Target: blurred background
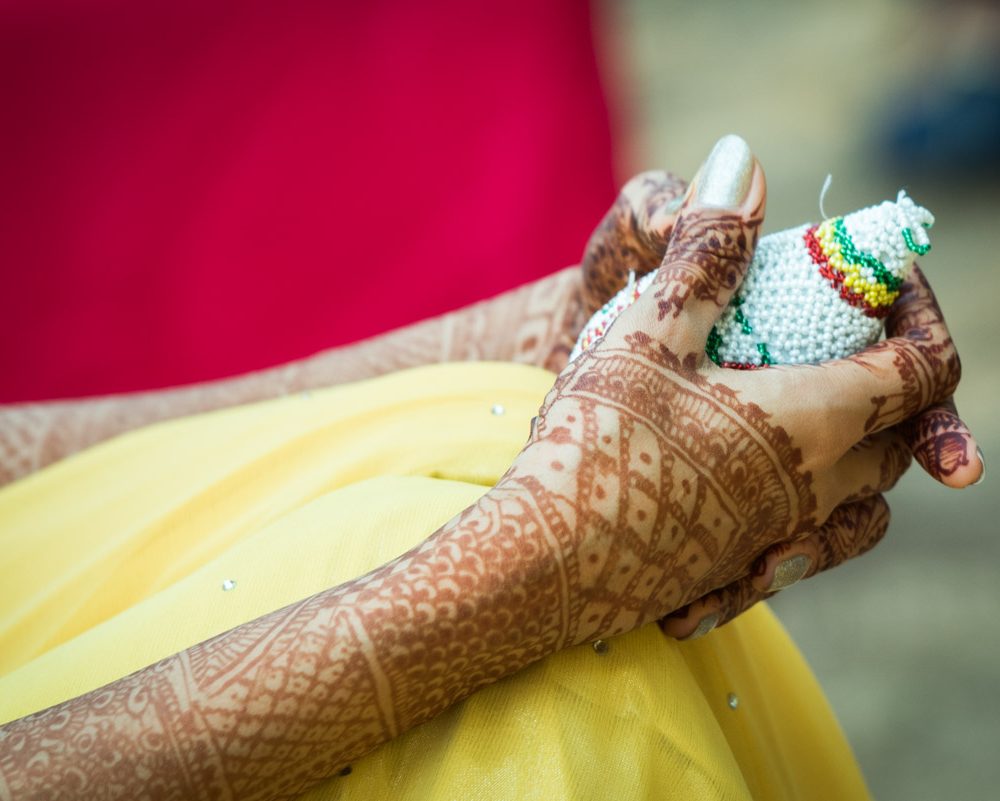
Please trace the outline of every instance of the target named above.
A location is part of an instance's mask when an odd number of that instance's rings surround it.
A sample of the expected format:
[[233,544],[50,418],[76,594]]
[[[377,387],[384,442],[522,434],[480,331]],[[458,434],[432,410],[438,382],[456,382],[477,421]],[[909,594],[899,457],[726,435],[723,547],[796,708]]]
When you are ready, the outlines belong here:
[[[657,165],[691,176],[716,137],[734,131],[746,138],[766,169],[769,192],[765,233],[819,218],[818,193],[827,173],[834,175],[824,208],[833,216],[892,197],[902,187],[936,215],[932,252],[921,262],[938,295],[963,358],[964,376],[955,400],[988,457],[1000,453],[1000,423],[995,412],[1000,390],[998,295],[1000,291],[1000,260],[995,239],[1000,211],[1000,8],[996,4],[857,0],[829,3],[774,0],[764,3],[629,0],[599,4],[598,42],[618,123],[617,171],[620,177]],[[1000,693],[1000,494],[993,474],[982,485],[961,491],[947,490],[914,469],[888,497],[894,516],[886,541],[870,554],[783,594],[772,604],[810,662],[846,730],[875,798],[919,800],[996,798],[1000,784]]]
[[889,497],[895,515],[887,541],[870,555],[782,595],[774,606],[814,666],[878,799],[995,798],[1000,784],[1000,696],[993,685],[1000,672],[1000,537],[1000,424],[991,412],[1000,393],[997,238],[1000,215],[1000,19],[993,3],[875,0],[742,2],[658,0],[511,0],[495,6],[456,0],[276,3],[226,0],[10,0],[0,6],[0,274],[5,302],[0,322],[0,403],[63,398],[186,384],[278,364],[473,302],[576,262],[589,233],[630,174],[659,166],[690,178],[718,136],[735,131],[747,139],[768,172],[767,233],[819,218],[818,195],[826,174],[834,175],[825,210],[835,215],[893,197],[901,186],[936,215],[932,253],[923,260],[963,356],[965,376],[956,400],[996,471],[983,486],[950,492],[914,470]]

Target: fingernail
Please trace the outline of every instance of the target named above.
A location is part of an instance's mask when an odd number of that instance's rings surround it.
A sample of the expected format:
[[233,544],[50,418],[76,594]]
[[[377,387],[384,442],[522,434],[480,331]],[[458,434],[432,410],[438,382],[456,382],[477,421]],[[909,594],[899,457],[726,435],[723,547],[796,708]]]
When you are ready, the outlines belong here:
[[809,569],[812,563],[810,557],[804,554],[800,554],[782,561],[776,566],[772,581],[766,591],[773,592],[787,588],[802,579]]
[[976,452],[981,463],[982,469],[980,477],[971,485],[976,486],[981,484],[984,482],[986,475],[986,469],[984,455],[981,447],[977,446]]
[[750,148],[743,139],[735,135],[727,135],[718,141],[700,170],[697,187],[697,203],[702,206],[734,209],[742,205],[748,195],[752,179],[754,159]]
[[694,630],[687,636],[680,640],[687,641],[697,639],[704,636],[716,627],[720,619],[720,612],[714,612],[703,617]]

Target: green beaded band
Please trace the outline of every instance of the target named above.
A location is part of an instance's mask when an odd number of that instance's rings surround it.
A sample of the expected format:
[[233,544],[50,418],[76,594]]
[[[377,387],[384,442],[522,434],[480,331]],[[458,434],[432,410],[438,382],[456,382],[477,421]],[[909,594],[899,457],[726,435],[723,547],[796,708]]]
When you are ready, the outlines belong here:
[[890,291],[895,292],[900,288],[902,281],[890,273],[879,259],[870,254],[859,250],[845,229],[843,218],[837,218],[833,221],[834,237],[840,248],[841,256],[846,262],[865,266],[871,269],[875,279]]
[[930,242],[926,245],[918,245],[914,242],[910,228],[904,228],[902,231],[902,236],[908,249],[920,256],[926,255],[930,251],[931,247]]

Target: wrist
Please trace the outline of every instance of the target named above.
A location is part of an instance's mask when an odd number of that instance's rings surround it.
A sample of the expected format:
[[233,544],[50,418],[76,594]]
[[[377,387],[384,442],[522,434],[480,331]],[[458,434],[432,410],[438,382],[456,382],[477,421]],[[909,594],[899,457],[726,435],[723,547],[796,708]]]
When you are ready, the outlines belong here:
[[679,563],[692,555],[678,548],[680,522],[653,497],[653,490],[632,471],[624,478],[617,457],[592,452],[551,433],[528,444],[504,479],[503,485],[515,486],[529,495],[534,506],[538,508],[549,540],[560,543],[561,571],[566,577],[569,636],[566,645],[579,644],[624,633],[679,609],[687,600],[680,576],[688,571]]

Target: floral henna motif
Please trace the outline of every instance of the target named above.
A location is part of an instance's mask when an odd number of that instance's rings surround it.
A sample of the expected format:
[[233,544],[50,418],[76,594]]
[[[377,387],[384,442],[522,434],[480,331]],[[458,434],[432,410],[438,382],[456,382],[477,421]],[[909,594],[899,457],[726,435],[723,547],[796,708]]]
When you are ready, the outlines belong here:
[[950,476],[971,462],[971,450],[967,429],[958,417],[953,400],[949,399],[938,406],[925,411],[916,417],[902,424],[901,429],[908,441],[915,457],[929,474],[939,479]]
[[667,265],[656,278],[652,290],[657,300],[659,319],[676,318],[690,298],[713,301],[720,311],[728,302],[732,292],[743,278],[756,245],[759,228],[763,218],[763,207],[758,207],[746,218],[736,214],[720,214],[717,210],[691,211],[685,213],[677,223],[664,260]]
[[589,240],[582,261],[584,290],[585,321],[627,284],[631,271],[637,278],[660,266],[675,221],[670,211],[683,195],[687,184],[668,172],[650,171],[639,175],[628,182]]

